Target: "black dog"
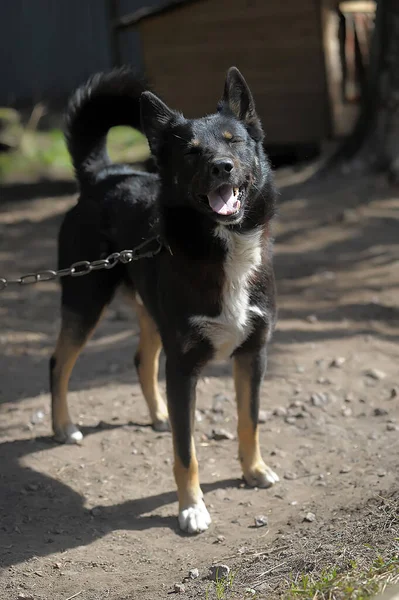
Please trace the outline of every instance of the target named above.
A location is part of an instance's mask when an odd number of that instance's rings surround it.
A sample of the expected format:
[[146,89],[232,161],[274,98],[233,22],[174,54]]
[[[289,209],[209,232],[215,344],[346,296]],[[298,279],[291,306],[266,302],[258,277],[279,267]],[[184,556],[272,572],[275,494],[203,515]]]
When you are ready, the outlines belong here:
[[[118,286],[124,285],[135,305],[141,329],[140,340],[135,360],[142,389],[155,430],[168,428],[168,412],[172,431],[175,461],[174,470],[178,493],[180,528],[191,533],[205,531],[211,521],[200,487],[193,435],[196,384],[202,367],[213,358],[233,358],[238,414],[239,455],[245,479],[250,486],[269,487],[279,478],[262,460],[259,448],[257,427],[260,387],[266,365],[266,346],[275,324],[275,292],[269,224],[275,210],[275,191],[270,167],[263,150],[263,133],[250,90],[239,71],[232,67],[228,72],[223,96],[216,113],[199,119],[189,120],[169,108],[154,94],[148,91],[126,70],[96,75],[72,97],[67,113],[67,139],[80,187],[79,203],[65,216],[59,236],[59,267],[64,268],[76,261],[97,259],[111,252],[135,247],[156,233],[161,236],[164,246],[158,255],[76,279],[69,277],[62,279],[62,327],[50,366],[54,433],[60,442],[80,442],[83,434],[72,424],[67,407],[68,380],[76,359]],[[106,136],[111,127],[124,124],[144,131],[160,174],[136,172],[126,166],[111,164],[106,151]],[[158,359],[162,345],[166,354],[167,408],[157,388]]]

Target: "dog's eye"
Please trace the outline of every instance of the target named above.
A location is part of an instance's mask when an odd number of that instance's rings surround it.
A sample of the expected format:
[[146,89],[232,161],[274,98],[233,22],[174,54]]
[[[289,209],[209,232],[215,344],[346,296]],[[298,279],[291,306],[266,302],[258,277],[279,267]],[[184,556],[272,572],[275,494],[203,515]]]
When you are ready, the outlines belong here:
[[245,141],[242,138],[234,137],[229,140],[230,144],[235,144],[242,143]]
[[192,155],[197,155],[201,154],[201,148],[198,146],[190,146],[184,151],[185,155],[189,155],[194,156]]

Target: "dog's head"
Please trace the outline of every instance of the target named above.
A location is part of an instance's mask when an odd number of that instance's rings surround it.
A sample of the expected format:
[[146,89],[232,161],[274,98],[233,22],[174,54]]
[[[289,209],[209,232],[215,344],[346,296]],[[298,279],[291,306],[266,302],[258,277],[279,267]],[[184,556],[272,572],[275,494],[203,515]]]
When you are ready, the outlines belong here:
[[252,194],[261,189],[265,175],[265,159],[262,143],[264,137],[251,92],[242,75],[236,68],[232,67],[227,74],[223,96],[216,113],[202,118],[188,120],[181,114],[169,108],[156,96],[150,92],[144,92],[141,97],[141,112],[142,124],[152,153],[156,158],[165,191],[162,201],[172,206],[190,206],[207,215],[216,222],[236,224],[241,221]]

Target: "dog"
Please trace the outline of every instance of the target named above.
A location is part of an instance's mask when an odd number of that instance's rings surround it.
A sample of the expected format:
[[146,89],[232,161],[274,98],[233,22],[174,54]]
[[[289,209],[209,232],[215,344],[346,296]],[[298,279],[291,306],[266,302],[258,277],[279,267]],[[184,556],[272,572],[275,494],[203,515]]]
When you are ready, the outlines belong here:
[[[232,66],[227,72],[223,94],[215,113],[196,119],[188,119],[168,106],[126,69],[95,75],[71,97],[66,114],[66,138],[80,190],[78,202],[65,216],[58,236],[58,261],[60,270],[80,260],[95,260],[110,253],[137,246],[154,235],[160,235],[163,249],[156,255],[77,278],[62,277],[61,327],[56,347],[50,362],[53,430],[57,441],[79,443],[83,436],[70,418],[67,402],[68,381],[76,359],[117,289],[122,286],[135,306],[140,327],[140,335],[135,364],[154,430],[161,431],[171,428],[174,452],[174,473],[179,504],[178,520],[181,530],[190,533],[204,532],[211,522],[199,483],[198,467],[193,436],[197,380],[203,367],[211,360],[232,358],[238,415],[239,456],[245,481],[251,486],[268,487],[278,481],[278,476],[262,461],[258,437],[258,417],[261,383],[266,369],[267,345],[275,326],[276,308],[270,225],[275,212],[276,194],[271,167],[263,147],[264,135],[250,89],[238,69]],[[106,140],[109,129],[118,125],[128,125],[145,133],[158,173],[135,171],[127,165],[112,164],[107,154]],[[166,405],[158,389],[158,361],[162,346],[166,356]]]

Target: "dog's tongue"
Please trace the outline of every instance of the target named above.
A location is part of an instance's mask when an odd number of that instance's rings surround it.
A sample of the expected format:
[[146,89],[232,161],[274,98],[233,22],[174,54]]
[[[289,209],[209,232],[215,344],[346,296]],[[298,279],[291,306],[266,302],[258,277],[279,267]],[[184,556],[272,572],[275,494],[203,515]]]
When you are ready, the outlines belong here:
[[225,184],[220,187],[216,190],[209,193],[208,196],[208,200],[209,204],[213,211],[221,215],[229,215],[233,214],[238,211],[239,207],[239,202],[238,198],[234,194],[232,186]]

